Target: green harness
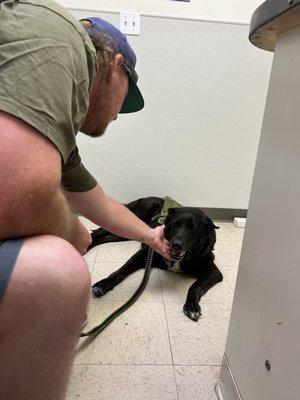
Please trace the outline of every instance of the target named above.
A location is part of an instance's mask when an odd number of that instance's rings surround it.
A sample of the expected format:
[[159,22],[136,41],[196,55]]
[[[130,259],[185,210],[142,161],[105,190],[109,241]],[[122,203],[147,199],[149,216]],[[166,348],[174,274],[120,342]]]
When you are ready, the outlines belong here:
[[160,215],[158,221],[159,224],[163,225],[168,214],[170,208],[180,208],[183,206],[171,198],[167,196],[163,198],[164,202],[163,207],[160,213]]
[[[127,302],[115,311],[103,321],[103,322],[87,332],[82,332],[80,336],[83,337],[89,337],[91,336],[96,337],[100,333],[115,319],[130,307],[140,296],[144,290],[149,280],[152,265],[154,250],[149,246],[145,270],[141,284],[135,292]],[[178,208],[182,207],[179,203],[167,196],[163,198],[164,202],[163,207],[160,214],[156,215],[152,220],[156,219],[158,216],[158,223],[163,225],[168,214],[168,210],[171,208]],[[168,260],[167,264],[170,265],[169,270],[176,272],[181,272],[171,268],[172,262]]]

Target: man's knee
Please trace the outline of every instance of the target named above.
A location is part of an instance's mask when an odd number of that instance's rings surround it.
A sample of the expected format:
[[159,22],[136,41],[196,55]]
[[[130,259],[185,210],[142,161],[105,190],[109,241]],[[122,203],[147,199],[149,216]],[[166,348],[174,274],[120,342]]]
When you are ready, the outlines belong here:
[[[71,290],[75,290],[79,287],[86,286],[90,286],[90,275],[85,260],[70,243],[60,238],[53,236],[46,235],[34,237],[25,240],[16,263],[15,268],[16,273],[21,273],[21,268],[27,280],[27,273],[34,282],[36,279],[41,283],[44,281],[49,285],[53,283],[62,286],[67,286],[63,289],[67,290],[69,285]],[[14,272],[12,278],[14,278]]]
[[86,264],[83,258],[71,244],[57,237],[44,235],[30,238],[25,240],[18,257],[3,300],[3,307],[6,303],[10,303],[11,308],[23,310],[23,312],[36,312],[51,313],[54,309],[57,315],[67,313],[80,315],[85,312],[90,292],[90,275]]

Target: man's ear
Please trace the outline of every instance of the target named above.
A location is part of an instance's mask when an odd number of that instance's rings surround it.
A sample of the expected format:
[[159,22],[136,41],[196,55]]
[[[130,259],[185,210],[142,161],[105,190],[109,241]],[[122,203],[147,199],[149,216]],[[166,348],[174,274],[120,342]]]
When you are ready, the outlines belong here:
[[123,63],[123,59],[124,60],[122,55],[120,54],[118,54],[115,56],[114,63],[116,69],[120,69]]
[[106,78],[108,84],[112,83],[115,79],[118,73],[122,67],[123,61],[123,57],[121,54],[117,54],[114,59],[111,63],[109,67],[108,72]]

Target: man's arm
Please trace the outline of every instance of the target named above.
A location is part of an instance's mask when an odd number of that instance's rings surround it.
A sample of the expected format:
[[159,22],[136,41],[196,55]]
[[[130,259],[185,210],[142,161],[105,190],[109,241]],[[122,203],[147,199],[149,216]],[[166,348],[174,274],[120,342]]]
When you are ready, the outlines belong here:
[[61,171],[61,158],[57,149],[51,142],[29,125],[20,120],[0,111],[0,186],[1,190],[0,203],[0,239],[46,234],[51,234],[63,238],[72,244],[80,251],[81,244],[78,236],[82,229],[76,216],[72,213],[60,187]]
[[170,259],[168,243],[163,238],[163,227],[151,228],[142,221],[123,205],[115,200],[105,195],[101,187],[98,185],[90,191],[82,192],[72,192],[66,191],[65,195],[70,205],[71,209],[79,213],[87,218],[91,221],[113,233],[130,239],[139,241],[147,244],[166,258]]

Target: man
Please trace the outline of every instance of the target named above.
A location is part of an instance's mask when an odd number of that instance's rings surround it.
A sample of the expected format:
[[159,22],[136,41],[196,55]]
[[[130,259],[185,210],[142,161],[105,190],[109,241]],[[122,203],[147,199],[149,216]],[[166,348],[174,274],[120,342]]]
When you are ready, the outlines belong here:
[[83,255],[91,241],[90,234],[75,215],[75,211],[116,234],[147,243],[169,259],[168,244],[163,237],[163,226],[152,230],[119,203],[108,197],[81,163],[74,137],[79,130],[92,137],[101,136],[110,122],[116,119],[119,112],[137,111],[143,107],[143,99],[136,84],[135,56],[124,35],[111,25],[95,17],[78,23],[67,11],[51,0],[0,0],[0,278],[0,399],[57,400],[64,398],[73,352],[76,345],[90,294],[90,276]]

